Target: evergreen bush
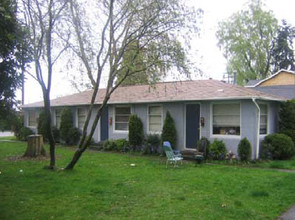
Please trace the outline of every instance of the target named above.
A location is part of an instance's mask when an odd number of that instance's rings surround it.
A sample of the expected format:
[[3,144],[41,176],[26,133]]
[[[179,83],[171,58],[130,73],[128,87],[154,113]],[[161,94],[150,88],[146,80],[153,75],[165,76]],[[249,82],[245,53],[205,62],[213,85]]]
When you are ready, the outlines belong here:
[[238,154],[241,161],[249,161],[251,158],[251,145],[248,139],[246,138],[247,137],[243,138],[240,142],[238,146]]
[[136,115],[135,114],[131,114],[129,118],[129,134],[128,132],[129,143],[132,148],[135,148],[142,145],[144,139],[144,135],[143,126],[141,119]]
[[167,111],[165,121],[164,119],[164,123],[162,131],[162,144],[165,141],[169,141],[173,149],[177,149],[176,142],[177,144],[177,132],[176,130],[174,121],[169,111]]
[[79,129],[75,127],[71,127],[73,128],[70,128],[68,135],[69,135],[68,140],[69,142],[66,144],[73,145],[77,145],[80,139],[81,133]]
[[70,132],[75,132],[70,130],[73,128],[73,121],[72,110],[68,108],[64,108],[61,113],[60,131],[60,138],[67,144],[69,144],[74,141],[71,141],[71,137]]
[[52,132],[55,142],[59,143],[60,141],[60,132],[57,127],[53,126],[52,126],[51,130],[52,128]]
[[210,151],[209,153],[212,158],[212,159],[217,160],[221,160],[225,159],[226,154],[227,152],[226,147],[223,141],[222,140],[218,140],[216,138],[212,144],[210,144]]
[[29,129],[31,128],[26,127],[22,127],[20,130],[19,139],[22,141],[27,141],[27,138],[29,135],[33,135],[34,134],[33,130]]
[[262,143],[261,150],[261,155],[260,153],[261,158],[268,159],[281,160],[288,159],[292,158],[293,155],[295,155],[295,149],[294,144],[291,138],[288,136],[284,134],[269,134],[271,135],[267,135]]
[[129,147],[129,142],[125,139],[118,139],[115,141],[116,147],[116,149],[113,149],[120,152],[124,151],[122,152],[124,152],[128,151]]
[[41,134],[43,136],[43,140],[46,141],[48,141],[47,128],[46,129],[47,125],[46,121],[46,115],[44,110],[41,110],[39,114],[37,128],[38,134]]
[[295,100],[289,100],[286,102],[281,104],[281,107],[279,113],[279,133],[285,134],[286,135],[292,138],[294,145],[295,143]]
[[106,140],[103,145],[103,150],[107,151],[111,151],[116,149],[117,147],[116,142],[113,140]]
[[198,139],[197,146],[197,150],[198,152],[202,152],[205,159],[207,159],[209,154],[210,148],[210,142],[206,137],[202,137],[199,141]]

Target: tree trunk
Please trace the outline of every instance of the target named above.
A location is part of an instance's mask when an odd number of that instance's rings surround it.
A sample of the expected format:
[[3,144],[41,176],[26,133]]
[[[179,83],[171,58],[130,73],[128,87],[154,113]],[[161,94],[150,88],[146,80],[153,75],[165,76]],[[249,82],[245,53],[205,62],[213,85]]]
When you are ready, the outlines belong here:
[[42,135],[31,135],[29,136],[28,137],[28,142],[26,151],[24,155],[22,156],[27,157],[37,157],[41,155],[42,156],[46,156],[46,152],[44,148],[43,137]]

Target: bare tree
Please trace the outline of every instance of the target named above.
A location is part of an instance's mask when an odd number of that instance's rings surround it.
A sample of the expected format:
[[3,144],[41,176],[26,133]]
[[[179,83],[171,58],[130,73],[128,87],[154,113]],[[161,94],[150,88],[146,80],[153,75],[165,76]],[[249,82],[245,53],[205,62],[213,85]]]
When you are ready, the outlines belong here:
[[50,99],[50,94],[52,81],[53,69],[55,64],[67,47],[66,45],[62,47],[54,47],[54,44],[61,28],[58,27],[62,24],[62,15],[66,8],[68,1],[64,0],[63,1],[53,0],[22,0],[23,18],[30,35],[30,43],[33,51],[34,71],[28,73],[40,84],[43,93],[44,107],[46,121],[45,121],[48,139],[50,147],[50,163],[49,168],[52,169],[55,167],[55,141],[51,129]]
[[[87,149],[103,110],[112,94],[128,76],[149,70],[152,73],[167,71],[172,68],[176,67],[179,72],[189,74],[185,50],[178,38],[181,31],[188,31],[180,35],[186,36],[190,36],[198,31],[197,24],[197,20],[201,14],[201,10],[188,10],[182,2],[178,0],[104,0],[96,4],[97,15],[95,19],[99,21],[96,27],[93,21],[92,25],[100,31],[89,38],[89,29],[82,25],[86,17],[81,18],[81,5],[78,1],[70,0],[70,11],[77,44],[72,46],[73,49],[84,65],[93,88],[92,96],[81,138],[77,149],[71,161],[66,167],[66,169],[73,169],[84,151]],[[96,113],[94,121],[90,124],[90,118],[100,86],[102,75],[106,73],[108,78],[103,100]],[[133,50],[128,57],[128,62],[122,62],[124,54],[128,52],[129,45],[133,45],[137,44],[137,50]],[[95,53],[96,63],[95,68],[91,68],[91,56]],[[93,45],[89,55],[86,42],[92,41]],[[144,50],[144,57],[137,59],[139,55]],[[90,133],[87,137],[87,129],[89,125],[91,129]],[[121,78],[114,83],[117,78],[119,72]]]

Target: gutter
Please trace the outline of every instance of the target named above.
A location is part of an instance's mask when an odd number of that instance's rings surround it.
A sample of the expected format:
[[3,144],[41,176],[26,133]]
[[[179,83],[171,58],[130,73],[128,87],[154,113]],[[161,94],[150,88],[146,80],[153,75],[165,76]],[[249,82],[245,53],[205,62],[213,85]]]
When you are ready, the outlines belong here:
[[257,132],[256,147],[256,153],[255,158],[258,159],[259,157],[259,144],[260,138],[259,140],[260,132],[260,108],[258,104],[257,103],[255,98],[252,98],[253,103],[254,103],[257,108],[258,112],[257,119],[257,129],[256,127]]

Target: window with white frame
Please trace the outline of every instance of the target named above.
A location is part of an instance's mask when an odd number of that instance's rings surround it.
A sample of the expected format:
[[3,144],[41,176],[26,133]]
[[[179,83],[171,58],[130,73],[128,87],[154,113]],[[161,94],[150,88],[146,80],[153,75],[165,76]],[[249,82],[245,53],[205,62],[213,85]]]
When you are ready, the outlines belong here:
[[31,109],[28,113],[28,126],[31,127],[36,127],[37,125],[37,116],[36,111],[32,110]]
[[82,130],[86,119],[87,109],[85,108],[79,108],[77,109],[78,121],[78,127],[81,131]]
[[128,131],[128,126],[129,118],[131,113],[131,109],[130,106],[116,106],[115,109],[115,130],[118,131]]
[[215,135],[240,135],[240,104],[238,103],[230,103],[226,104],[213,104],[212,110],[213,118],[212,128],[214,136]]
[[268,120],[268,111],[267,104],[259,104],[260,112],[260,134],[263,134],[261,135],[267,134]]
[[148,109],[148,124],[149,132],[161,132],[162,128],[162,106],[149,106]]
[[61,118],[61,113],[62,109],[55,109],[55,126],[59,129],[60,128]]

